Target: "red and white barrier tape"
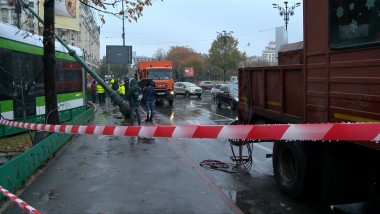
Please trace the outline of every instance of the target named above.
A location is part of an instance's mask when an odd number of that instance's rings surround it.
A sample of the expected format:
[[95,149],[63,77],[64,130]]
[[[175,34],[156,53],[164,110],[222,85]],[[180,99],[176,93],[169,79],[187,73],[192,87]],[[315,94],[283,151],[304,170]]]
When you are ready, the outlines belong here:
[[223,139],[280,140],[336,140],[359,141],[380,141],[380,123],[347,123],[307,124],[292,124],[270,125],[217,125],[213,126],[199,125],[169,126],[90,126],[68,125],[58,125],[38,124],[18,122],[4,120],[0,120],[0,124],[15,127],[42,131],[57,132],[73,134],[103,135],[124,136],[155,137],[184,138],[200,138]]
[[40,212],[35,209],[19,198],[11,193],[7,190],[0,186],[0,190],[3,194],[5,196],[12,200],[15,203],[20,207],[26,211],[31,214],[40,214]]

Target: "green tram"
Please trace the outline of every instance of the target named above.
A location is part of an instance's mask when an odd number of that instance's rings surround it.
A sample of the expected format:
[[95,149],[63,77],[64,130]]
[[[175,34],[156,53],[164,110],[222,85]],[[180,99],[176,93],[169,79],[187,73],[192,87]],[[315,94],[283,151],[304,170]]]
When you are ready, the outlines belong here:
[[[44,80],[43,65],[42,56],[43,58],[43,50],[42,37],[23,31],[11,25],[0,22],[0,112],[5,119],[11,120],[25,116],[29,116],[45,114]],[[56,80],[58,107],[60,111],[82,106],[86,104],[85,96],[86,84],[85,72],[80,65],[68,53],[68,51],[59,43],[55,42],[56,70]],[[79,48],[70,46],[80,56],[82,56],[82,52]]]

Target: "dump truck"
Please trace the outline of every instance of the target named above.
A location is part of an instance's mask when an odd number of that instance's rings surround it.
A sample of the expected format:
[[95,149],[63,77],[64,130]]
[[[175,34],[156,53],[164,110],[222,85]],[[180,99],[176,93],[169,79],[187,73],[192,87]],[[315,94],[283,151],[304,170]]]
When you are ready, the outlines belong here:
[[138,80],[139,87],[144,88],[149,81],[153,80],[155,84],[155,88],[157,93],[156,100],[167,100],[171,106],[173,104],[174,94],[173,84],[174,84],[173,74],[172,61],[142,61],[137,64],[137,69],[134,77]]
[[[337,123],[380,122],[380,15],[380,2],[356,2],[354,11],[349,1],[329,0],[303,0],[303,41],[282,46],[278,54],[279,66],[238,68],[239,98],[237,124],[296,124]],[[336,141],[326,142],[321,141],[274,141],[272,158],[274,177],[280,189],[287,195],[293,198],[302,198],[306,196],[316,197],[322,204],[337,205],[379,199],[380,193],[380,142],[358,142]]]

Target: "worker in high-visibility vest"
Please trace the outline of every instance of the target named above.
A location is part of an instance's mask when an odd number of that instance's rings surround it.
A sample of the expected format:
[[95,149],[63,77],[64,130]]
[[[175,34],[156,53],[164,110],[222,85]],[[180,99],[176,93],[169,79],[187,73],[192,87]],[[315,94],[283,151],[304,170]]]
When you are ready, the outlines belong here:
[[125,99],[125,85],[124,87],[123,83],[120,82],[118,90],[117,90],[119,94],[122,98],[124,101]]
[[112,84],[113,84],[115,80],[113,79],[111,79],[110,82],[109,87],[112,88]]
[[105,91],[103,87],[99,84],[98,83],[96,87],[99,99],[99,104],[102,105],[102,103],[105,103]]

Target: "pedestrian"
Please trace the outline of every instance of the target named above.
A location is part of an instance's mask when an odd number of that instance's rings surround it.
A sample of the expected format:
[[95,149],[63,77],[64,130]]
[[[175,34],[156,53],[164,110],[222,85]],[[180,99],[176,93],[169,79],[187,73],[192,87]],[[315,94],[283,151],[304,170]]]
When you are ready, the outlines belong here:
[[94,79],[91,85],[92,100],[93,103],[96,103],[96,92],[97,94],[96,82]]
[[125,86],[124,84],[126,91],[127,91],[129,87],[129,79],[127,76],[125,79]]
[[111,80],[112,84],[112,86],[111,86],[113,90],[117,92],[119,88],[118,81],[116,80]]
[[145,105],[146,109],[147,117],[145,121],[148,122],[152,122],[154,114],[154,105],[156,93],[154,81],[151,80],[148,84],[148,86],[144,88],[143,94],[144,94]]
[[[118,92],[119,86],[117,80],[112,79],[111,82],[111,88],[116,92]],[[112,99],[113,105],[116,105],[116,102],[113,100]]]
[[126,94],[126,100],[129,101],[130,107],[130,122],[132,127],[134,124],[134,118],[136,114],[136,116],[138,121],[138,125],[141,126],[140,109],[141,99],[142,95],[141,93],[141,98],[139,92],[141,90],[138,86],[136,79],[132,79],[130,82],[130,86]]
[[98,83],[97,86],[96,85],[99,100],[99,104],[102,105],[102,103],[105,103],[105,91],[103,87]]
[[122,82],[121,83],[120,81],[119,86],[118,92],[120,96],[121,96],[124,101],[125,99],[125,88]]

